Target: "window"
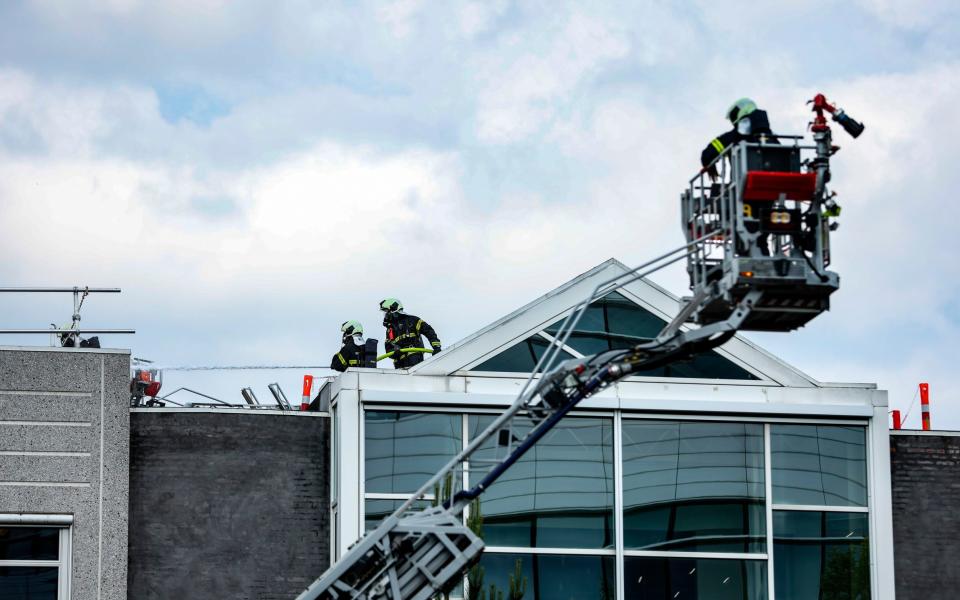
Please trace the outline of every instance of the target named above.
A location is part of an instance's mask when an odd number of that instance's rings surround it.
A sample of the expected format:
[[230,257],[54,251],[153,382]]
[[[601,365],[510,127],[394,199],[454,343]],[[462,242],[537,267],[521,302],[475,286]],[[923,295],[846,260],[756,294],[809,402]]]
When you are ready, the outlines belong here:
[[[617,292],[613,292],[590,304],[567,342],[567,347],[586,356],[614,349],[623,349],[655,338],[667,323]],[[753,380],[757,377],[715,352],[711,351],[699,355],[690,360],[636,373],[642,376],[677,377],[719,379],[738,379]],[[538,333],[498,354],[472,369],[478,371],[531,372],[549,344],[548,340]],[[551,337],[556,336],[563,322],[563,318],[543,331]],[[562,352],[561,359],[572,358],[572,354]]]
[[765,552],[764,459],[763,425],[738,423],[623,420],[623,437],[624,541],[626,549],[743,552]]
[[[866,427],[849,425],[734,422],[693,417],[666,419],[579,415],[564,418],[482,494],[479,501],[480,520],[464,518],[488,545],[481,559],[484,596],[490,598],[526,581],[525,599],[615,598],[764,600],[775,597],[796,600],[868,600],[871,594],[867,496]],[[372,410],[366,412],[366,458],[365,527],[371,530],[497,417],[490,414],[459,414]],[[517,444],[503,445],[508,435],[487,440],[458,475],[474,486]],[[530,420],[519,416],[512,424],[515,442],[533,427]],[[418,511],[435,504],[431,495],[413,506]],[[615,544],[618,525],[624,534],[622,550]],[[617,582],[617,569],[622,569],[623,581]],[[618,453],[614,441],[623,442]]]
[[780,504],[830,506],[866,506],[867,500],[866,451],[865,428],[828,425],[771,425],[773,503]]
[[[397,509],[432,476],[462,449],[463,416],[458,414],[379,411],[365,411],[365,475],[364,524],[366,532],[372,529]],[[432,500],[421,500],[414,504],[415,511],[430,507]]]
[[[774,585],[777,597],[823,600],[869,599],[870,595],[870,579],[867,499],[866,432],[864,427],[829,425],[791,425],[775,424],[770,426],[773,497]],[[810,507],[823,507],[830,510],[815,510]]]
[[870,596],[870,566],[868,544],[868,515],[864,513],[786,511],[774,511],[774,550],[775,590],[777,597],[801,600],[832,600],[851,599],[868,600]]
[[[646,600],[700,599],[705,600],[765,600],[767,596],[766,562],[762,560],[729,560],[690,558],[633,557],[627,556],[624,564],[625,598],[642,598]],[[790,595],[783,598],[796,598]]]
[[487,552],[482,555],[480,565],[483,570],[483,588],[486,592],[486,598],[493,598],[495,592],[502,593],[505,598],[509,597],[510,579],[515,573],[518,560],[520,564],[521,579],[516,585],[521,585],[526,582],[524,600],[583,600],[588,599],[613,600],[616,596],[615,556],[512,554]]
[[365,415],[365,493],[411,494],[415,491],[461,450],[462,416],[438,413],[386,412],[368,411]]
[[62,527],[0,524],[0,588],[3,600],[55,600],[69,597],[69,562],[70,558],[69,529]]
[[[481,506],[485,542],[491,546],[593,548],[613,547],[614,470],[613,465],[613,419],[569,417],[562,421],[548,433],[482,495]],[[498,440],[492,439],[475,454],[470,473],[471,483],[476,484],[485,474],[489,467],[481,462],[505,457],[505,449],[496,446]],[[493,416],[470,416],[469,427],[472,437],[482,431],[492,422]],[[518,418],[514,422],[515,435],[520,437],[532,427],[527,419]]]
[[[365,502],[365,531],[369,531],[375,529],[381,522],[384,519],[395,512],[405,501],[401,500],[367,499]],[[416,501],[413,506],[414,510],[422,510],[431,507],[433,502],[425,500]]]
[[[477,371],[502,372],[515,372],[528,373],[532,372],[537,363],[543,355],[549,345],[548,341],[540,336],[534,335],[526,340],[518,343],[505,350],[470,370]],[[558,358],[562,360],[573,358],[571,354],[561,351]]]

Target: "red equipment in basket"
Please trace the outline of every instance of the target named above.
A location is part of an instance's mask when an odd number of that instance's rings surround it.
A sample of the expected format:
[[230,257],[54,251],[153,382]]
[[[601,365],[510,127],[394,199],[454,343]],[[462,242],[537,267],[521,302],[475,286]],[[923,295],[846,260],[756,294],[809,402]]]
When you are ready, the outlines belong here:
[[797,201],[804,200],[808,201],[812,199],[816,186],[816,173],[769,172],[765,171],[749,171],[746,176],[743,197],[744,201],[771,201],[779,199],[782,193],[788,199]]
[[810,125],[810,129],[815,132],[827,131],[830,129],[824,113],[828,112],[832,115],[832,119],[843,127],[852,137],[856,138],[862,133],[865,128],[863,124],[848,116],[843,110],[828,102],[825,96],[821,93],[816,95],[813,99],[807,102],[813,104],[812,110],[816,113],[815,119]]

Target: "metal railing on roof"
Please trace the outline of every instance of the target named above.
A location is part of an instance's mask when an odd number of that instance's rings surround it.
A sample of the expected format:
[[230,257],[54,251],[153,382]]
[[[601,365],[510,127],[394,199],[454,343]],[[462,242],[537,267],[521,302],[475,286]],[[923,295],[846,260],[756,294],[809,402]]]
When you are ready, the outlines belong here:
[[66,329],[54,327],[46,329],[32,328],[0,329],[0,334],[45,334],[68,335],[91,334],[135,334],[135,329],[94,328],[86,329],[80,328],[79,324],[81,319],[80,314],[84,299],[91,293],[121,293],[121,288],[97,288],[75,286],[73,287],[0,287],[0,293],[73,293],[73,312],[71,320],[71,327]]

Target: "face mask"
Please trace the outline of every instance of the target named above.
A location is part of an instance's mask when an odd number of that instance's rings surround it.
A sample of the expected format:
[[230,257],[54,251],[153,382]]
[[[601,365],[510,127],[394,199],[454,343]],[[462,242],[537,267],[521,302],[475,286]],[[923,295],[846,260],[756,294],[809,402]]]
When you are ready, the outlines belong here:
[[354,343],[359,346],[363,346],[364,344],[364,339],[362,334],[356,334],[352,336],[353,338]]

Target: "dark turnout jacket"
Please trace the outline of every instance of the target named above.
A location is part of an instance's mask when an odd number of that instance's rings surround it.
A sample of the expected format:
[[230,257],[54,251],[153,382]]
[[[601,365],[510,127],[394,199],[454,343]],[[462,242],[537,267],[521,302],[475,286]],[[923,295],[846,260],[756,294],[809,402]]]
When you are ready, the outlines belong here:
[[364,366],[364,353],[365,347],[356,344],[352,336],[345,338],[343,345],[338,353],[334,355],[331,361],[331,368],[337,371],[343,372],[349,367],[357,367]]
[[766,136],[769,142],[778,143],[777,139],[772,133],[766,111],[756,110],[741,120],[748,122],[741,126],[741,121],[731,130],[713,139],[704,149],[701,154],[701,163],[703,167],[707,167],[726,149],[742,141],[756,141],[762,136]]
[[[416,316],[395,312],[386,314],[383,324],[386,328],[385,348],[387,352],[396,352],[392,357],[395,368],[408,368],[423,361],[423,352],[416,352],[402,353],[397,351],[406,348],[430,348],[436,353],[441,350],[441,343],[435,331],[428,323]],[[429,342],[430,346],[423,346],[421,336],[425,336]]]

